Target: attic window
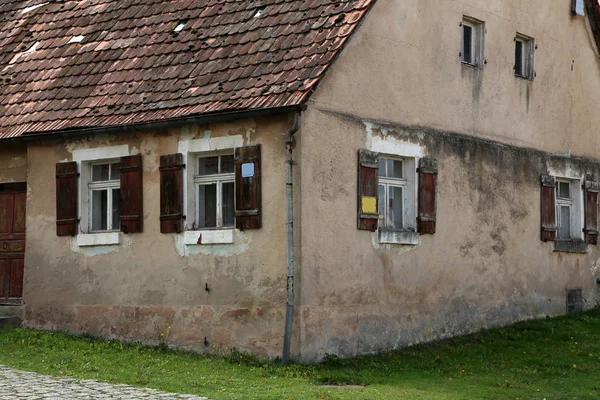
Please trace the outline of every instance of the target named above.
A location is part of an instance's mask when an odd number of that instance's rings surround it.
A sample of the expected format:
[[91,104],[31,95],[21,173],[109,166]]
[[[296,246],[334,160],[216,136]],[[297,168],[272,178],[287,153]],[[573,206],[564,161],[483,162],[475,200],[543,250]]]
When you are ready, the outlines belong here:
[[264,6],[263,8],[261,8],[257,9],[257,10],[254,16],[252,17],[257,18],[258,18],[262,16],[262,15],[265,10]]
[[46,3],[43,3],[27,7],[22,10],[21,13],[24,14],[34,10],[48,4],[48,2],[44,2]]
[[83,41],[84,37],[83,35],[79,35],[71,38],[67,44],[75,43],[79,43]]
[[514,66],[515,76],[531,80],[533,80],[535,75],[533,67],[534,65],[534,39],[520,34],[515,37],[515,62]]
[[185,26],[187,22],[188,21],[182,21],[175,27],[174,32],[181,32]]
[[24,52],[26,54],[30,53],[35,52],[40,43],[39,41],[36,41],[29,49]]

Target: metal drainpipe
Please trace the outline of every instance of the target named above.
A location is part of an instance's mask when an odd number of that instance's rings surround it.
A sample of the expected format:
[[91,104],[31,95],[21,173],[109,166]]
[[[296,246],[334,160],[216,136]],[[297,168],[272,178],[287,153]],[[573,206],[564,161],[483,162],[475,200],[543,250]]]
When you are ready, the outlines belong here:
[[294,271],[293,265],[294,255],[293,228],[293,182],[292,178],[293,154],[293,147],[292,143],[294,134],[298,131],[300,123],[300,113],[296,113],[293,127],[287,131],[286,138],[286,149],[288,153],[286,164],[286,180],[287,226],[287,267],[288,271],[287,282],[287,288],[288,294],[285,327],[283,352],[282,359],[282,364],[287,364],[289,361],[291,342],[291,337],[293,321],[294,295],[293,281]]

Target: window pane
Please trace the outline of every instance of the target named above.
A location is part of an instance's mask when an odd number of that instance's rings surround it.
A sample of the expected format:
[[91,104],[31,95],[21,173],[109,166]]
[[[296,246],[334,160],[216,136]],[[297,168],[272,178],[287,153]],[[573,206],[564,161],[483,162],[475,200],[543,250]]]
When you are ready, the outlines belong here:
[[93,165],[92,168],[92,181],[104,181],[109,180],[109,164],[103,164],[101,165]]
[[521,76],[523,76],[523,42],[518,40],[515,43],[515,74]]
[[198,164],[198,175],[209,175],[218,173],[218,162],[219,156],[210,157],[200,158]]
[[387,222],[389,227],[393,227],[395,229],[402,229],[403,225],[403,204],[402,187],[389,186],[389,199],[388,220]]
[[112,165],[111,163],[110,179],[113,180],[120,180],[120,163],[113,163]]
[[570,183],[566,182],[559,182],[558,185],[559,190],[558,197],[565,198],[571,198],[570,189]]
[[385,203],[386,205],[385,196],[385,186],[383,185],[379,185],[378,196],[378,209],[380,228],[384,228],[385,226]]
[[212,228],[216,227],[217,196],[216,195],[217,186],[214,184],[200,185],[198,187],[199,211],[198,228]]
[[229,227],[234,226],[235,215],[234,204],[234,198],[235,194],[234,187],[234,182],[223,182],[222,185],[222,213],[223,227]]
[[403,176],[403,165],[402,161],[396,160],[388,160],[388,165],[387,169],[388,177],[398,178],[402,178]]
[[107,198],[108,190],[93,190],[92,193],[92,231],[100,231],[107,230]]
[[232,155],[223,155],[225,156],[221,156],[221,173],[233,173],[234,171],[234,156]]
[[472,63],[472,37],[473,33],[472,31],[472,27],[463,24],[463,53],[462,61],[469,63]]
[[112,224],[111,229],[114,230],[119,230],[120,228],[120,189],[112,189]]
[[571,237],[570,228],[570,206],[560,206],[560,219],[559,234],[559,238],[567,239]]
[[378,171],[379,176],[384,177],[386,177],[386,160],[382,158],[379,158],[379,173]]

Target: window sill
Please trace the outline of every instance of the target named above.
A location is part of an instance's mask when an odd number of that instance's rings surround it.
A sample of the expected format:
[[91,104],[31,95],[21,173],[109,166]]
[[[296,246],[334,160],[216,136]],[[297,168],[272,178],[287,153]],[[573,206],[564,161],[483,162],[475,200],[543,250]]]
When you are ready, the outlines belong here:
[[515,78],[529,82],[533,81],[533,78],[531,78],[524,76],[516,74],[515,73]]
[[474,68],[480,69],[482,68],[480,64],[476,64],[464,61],[461,61],[461,64],[464,66],[466,66]]
[[553,243],[555,243],[554,252],[582,253],[584,254],[587,253],[587,243],[582,240],[557,240]]
[[119,232],[108,232],[104,233],[82,234],[77,235],[77,246],[82,247],[97,246],[116,245],[120,244],[120,236]]
[[184,231],[184,245],[202,245],[225,244],[233,244],[233,237],[234,229],[222,229],[220,230],[213,230],[191,231]]
[[419,236],[418,232],[405,230],[400,231],[388,230],[379,230],[378,235],[379,243],[384,244],[393,244],[416,245],[419,243]]

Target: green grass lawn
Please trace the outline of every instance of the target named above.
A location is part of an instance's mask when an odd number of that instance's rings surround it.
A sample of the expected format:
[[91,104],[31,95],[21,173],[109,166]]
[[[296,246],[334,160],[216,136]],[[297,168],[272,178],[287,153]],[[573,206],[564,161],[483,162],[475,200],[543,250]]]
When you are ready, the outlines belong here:
[[[581,315],[526,322],[507,328],[490,330],[476,334],[380,355],[344,360],[332,358],[318,365],[293,365],[284,367],[234,352],[226,358],[209,357],[152,347],[24,329],[0,330],[0,363],[15,368],[48,374],[85,378],[150,387],[166,391],[196,394],[216,399],[508,399],[600,399],[600,308]],[[358,388],[329,387],[322,384],[356,384]]]

